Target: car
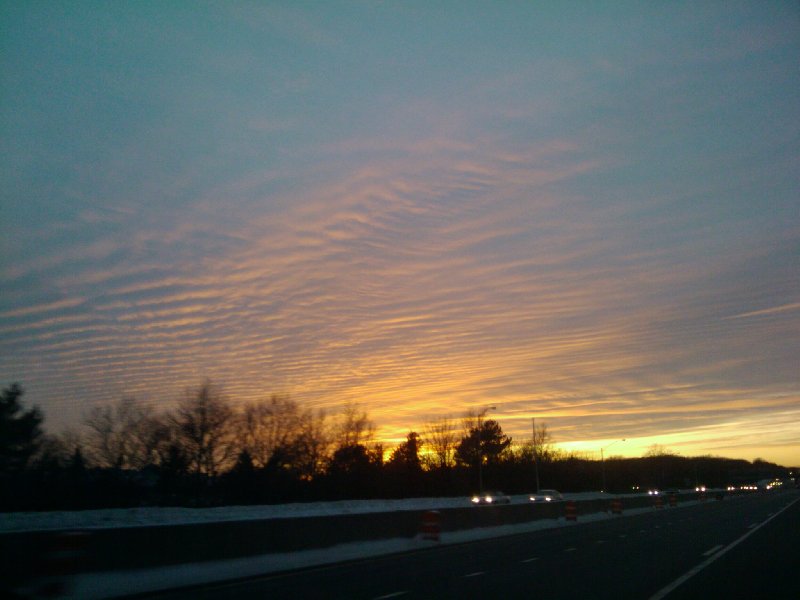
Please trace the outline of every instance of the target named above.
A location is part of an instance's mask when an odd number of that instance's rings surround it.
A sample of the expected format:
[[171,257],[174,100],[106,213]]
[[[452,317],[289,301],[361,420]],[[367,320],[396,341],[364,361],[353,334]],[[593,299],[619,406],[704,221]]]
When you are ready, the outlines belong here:
[[655,496],[659,495],[660,493],[661,492],[657,489],[649,489],[648,491],[648,495]]
[[506,495],[501,491],[487,491],[482,493],[473,495],[471,499],[471,502],[476,505],[508,504],[511,502],[510,497]]
[[556,490],[550,489],[541,489],[538,493],[529,495],[529,500],[532,502],[549,502],[562,501],[563,497],[561,493]]

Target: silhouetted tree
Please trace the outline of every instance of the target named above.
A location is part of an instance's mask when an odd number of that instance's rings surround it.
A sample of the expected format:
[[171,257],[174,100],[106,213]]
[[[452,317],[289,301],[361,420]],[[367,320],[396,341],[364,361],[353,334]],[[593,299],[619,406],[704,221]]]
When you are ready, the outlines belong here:
[[234,465],[231,470],[232,473],[247,474],[252,474],[255,470],[252,457],[247,450],[242,450],[239,454],[235,464]]
[[455,450],[458,440],[455,423],[448,417],[443,417],[437,421],[429,423],[425,426],[424,442],[431,452],[431,466],[442,469],[453,466]]
[[407,434],[406,441],[398,445],[393,451],[385,466],[383,473],[387,481],[387,489],[397,496],[404,497],[419,495],[423,488],[423,472],[420,452],[422,445],[422,441],[419,435],[413,431]]
[[392,453],[387,463],[386,467],[406,472],[414,472],[421,471],[421,462],[419,454],[422,445],[422,441],[417,433],[412,431],[407,436],[406,441],[397,446]]
[[660,457],[667,456],[676,456],[676,454],[664,446],[659,444],[651,444],[648,448],[643,457],[650,458]]
[[301,479],[309,480],[322,472],[329,459],[329,450],[332,443],[330,431],[326,421],[326,414],[321,411],[316,413],[309,408],[301,413],[299,421],[299,429],[297,437],[294,441],[294,454],[295,466]]
[[514,457],[517,461],[533,463],[536,461],[540,465],[551,462],[559,457],[559,452],[554,446],[553,438],[545,422],[537,425],[534,433],[535,439],[526,440],[514,450]]
[[188,462],[190,473],[214,476],[231,461],[234,454],[233,425],[234,413],[227,399],[207,380],[195,392],[188,392],[177,408],[172,418],[175,427],[177,442]]
[[533,432],[532,449],[534,452],[534,459],[539,463],[548,462],[554,458],[555,454],[553,447],[553,438],[546,423],[543,422],[536,426]]
[[479,420],[477,424],[469,429],[468,433],[461,440],[456,449],[456,461],[461,464],[473,466],[478,465],[481,460],[486,463],[495,463],[499,461],[501,455],[510,445],[513,440],[504,434],[498,422],[494,420]]
[[173,482],[189,472],[190,462],[181,446],[176,443],[169,443],[165,448],[159,463],[159,469],[164,480],[169,482]]
[[86,471],[86,462],[82,451],[80,445],[74,449],[69,465],[69,469],[77,476],[83,477]]
[[338,448],[362,445],[367,446],[372,439],[374,431],[374,425],[365,411],[361,411],[356,404],[350,404],[345,407],[336,432],[336,442]]
[[21,398],[24,394],[24,390],[17,382],[4,389],[0,397],[0,474],[18,472],[26,468],[31,458],[38,450],[43,434],[41,427],[43,417],[37,406],[27,410],[23,409]]
[[263,468],[267,465],[276,449],[280,448],[284,450],[293,446],[300,434],[301,426],[301,417],[297,404],[286,396],[272,395],[269,401],[261,401],[247,404],[238,416],[237,423],[237,439],[243,450],[247,451],[252,458],[255,466]]
[[94,465],[105,468],[130,469],[140,469],[152,463],[154,457],[153,436],[155,423],[145,407],[133,398],[124,398],[114,405],[95,406],[83,421],[89,432],[86,439],[89,456]]
[[372,451],[362,444],[355,444],[340,447],[335,451],[329,463],[327,474],[335,496],[342,497],[371,497],[380,484],[380,477],[381,457],[378,452]]
[[64,467],[68,462],[70,455],[67,445],[62,441],[61,436],[46,434],[42,436],[40,447],[34,462],[35,468],[45,470],[56,470]]

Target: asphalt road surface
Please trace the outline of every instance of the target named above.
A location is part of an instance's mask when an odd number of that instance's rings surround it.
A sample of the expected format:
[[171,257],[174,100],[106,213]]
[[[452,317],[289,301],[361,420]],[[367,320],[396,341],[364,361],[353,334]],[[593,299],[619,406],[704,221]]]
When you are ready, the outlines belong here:
[[793,490],[714,500],[695,506],[662,509],[648,513],[481,541],[362,560],[227,583],[190,588],[148,597],[166,599],[225,599],[236,598],[303,599],[476,598],[618,599],[669,600],[731,598],[800,599],[800,492]]

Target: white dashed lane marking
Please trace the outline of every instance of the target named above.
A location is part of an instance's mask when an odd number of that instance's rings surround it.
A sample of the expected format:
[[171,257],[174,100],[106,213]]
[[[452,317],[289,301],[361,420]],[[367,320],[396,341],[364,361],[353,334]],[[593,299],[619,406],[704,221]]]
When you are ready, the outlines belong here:
[[791,506],[800,501],[800,499],[795,499],[778,512],[772,517],[754,527],[748,529],[749,531],[733,542],[724,547],[718,546],[708,551],[706,554],[711,554],[705,560],[691,569],[651,596],[649,600],[662,600],[666,597],[674,590],[696,574],[702,571],[719,558],[741,543],[754,533],[771,521],[775,516],[779,515]]
[[465,575],[464,574],[464,578],[468,578],[481,576],[485,574],[485,572],[481,571],[477,571],[479,572],[475,572]]
[[533,557],[531,558],[525,559],[520,562],[523,563],[528,563],[533,562],[539,560],[539,558],[537,557]]

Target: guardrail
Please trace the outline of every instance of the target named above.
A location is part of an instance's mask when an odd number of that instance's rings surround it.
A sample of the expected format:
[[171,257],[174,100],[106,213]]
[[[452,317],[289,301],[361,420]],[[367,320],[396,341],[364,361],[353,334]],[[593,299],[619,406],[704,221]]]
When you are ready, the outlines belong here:
[[[86,529],[81,570],[86,572],[112,570],[148,568],[186,563],[219,560],[328,547],[343,543],[392,538],[414,538],[419,532],[426,510],[388,512],[189,524]],[[438,510],[441,532],[524,523],[541,519],[564,518],[564,502],[551,502],[445,508]],[[0,554],[7,558],[1,566],[0,578],[6,581],[21,580],[36,574],[55,537],[65,532],[16,532],[0,534]],[[610,501],[618,496],[575,502],[577,516],[610,511]],[[622,496],[623,506],[628,509],[652,506],[652,496]],[[681,499],[694,499],[696,494],[684,494]]]

